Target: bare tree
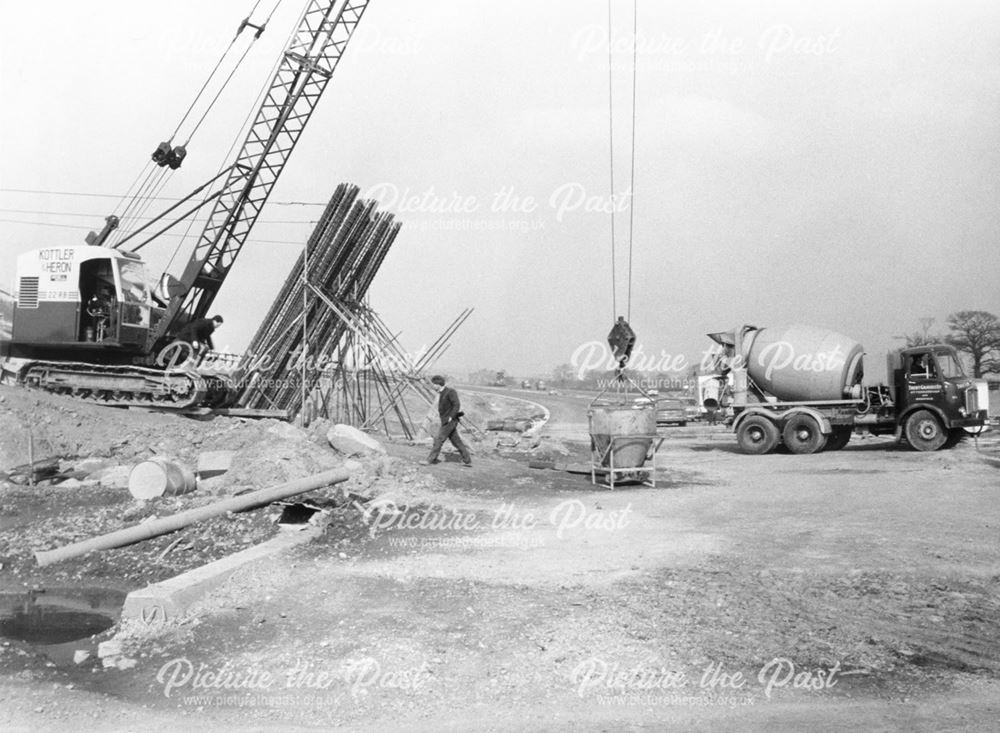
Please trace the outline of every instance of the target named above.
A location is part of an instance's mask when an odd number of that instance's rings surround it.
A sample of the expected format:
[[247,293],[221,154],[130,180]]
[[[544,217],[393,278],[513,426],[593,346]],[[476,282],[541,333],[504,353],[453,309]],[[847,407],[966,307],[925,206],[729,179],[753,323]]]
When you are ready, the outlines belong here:
[[923,330],[918,332],[914,332],[895,337],[905,339],[907,348],[942,343],[944,339],[940,334],[931,334],[930,329],[936,319],[929,317],[919,318]]
[[915,332],[899,337],[905,339],[907,348],[940,343],[944,340],[940,335],[920,333],[921,332]]
[[968,310],[951,314],[947,320],[952,333],[946,337],[946,342],[970,357],[972,364],[974,377],[981,377],[984,373],[1000,371],[1000,319],[988,312]]

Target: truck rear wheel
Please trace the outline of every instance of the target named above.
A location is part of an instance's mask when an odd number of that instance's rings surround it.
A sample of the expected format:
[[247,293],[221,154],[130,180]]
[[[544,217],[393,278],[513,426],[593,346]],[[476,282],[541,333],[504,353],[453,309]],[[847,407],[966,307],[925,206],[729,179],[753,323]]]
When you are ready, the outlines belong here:
[[848,444],[852,436],[852,428],[848,427],[835,427],[832,433],[827,437],[827,441],[824,450],[829,451],[833,451],[840,450]]
[[905,425],[905,437],[910,446],[919,451],[934,451],[940,449],[945,443],[948,436],[936,416],[928,410],[921,409],[911,414],[907,419]]
[[795,414],[788,418],[782,432],[784,442],[789,451],[796,454],[809,454],[816,453],[822,450],[826,443],[826,437],[821,431],[820,425],[812,416],[805,414]]
[[770,420],[760,415],[752,415],[742,421],[737,431],[737,441],[742,451],[747,454],[760,455],[771,452],[778,444],[780,436],[777,426]]

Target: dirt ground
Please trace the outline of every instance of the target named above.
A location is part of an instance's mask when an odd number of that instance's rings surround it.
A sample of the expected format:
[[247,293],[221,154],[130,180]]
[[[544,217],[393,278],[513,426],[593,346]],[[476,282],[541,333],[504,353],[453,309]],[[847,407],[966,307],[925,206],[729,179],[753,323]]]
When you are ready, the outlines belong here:
[[[724,428],[670,428],[656,462],[656,488],[635,485],[610,492],[578,474],[528,467],[540,458],[587,459],[586,396],[509,392],[548,407],[551,419],[538,438],[498,447],[494,434],[474,443],[474,468],[466,470],[451,453],[440,466],[418,467],[426,446],[388,443],[389,457],[363,462],[349,488],[331,489],[321,496],[342,515],[320,540],[241,570],[180,622],[153,627],[120,623],[89,642],[117,637],[135,667],[103,670],[98,663],[53,662],[41,649],[19,641],[0,641],[0,723],[5,730],[174,730],[195,721],[210,730],[845,730],[993,730],[1000,710],[1000,512],[995,438],[928,455],[903,449],[886,439],[857,438],[843,451],[807,456],[743,456]],[[291,466],[307,452],[318,465],[341,460],[319,442],[264,423],[182,421],[165,429],[162,415],[98,414],[2,390],[4,413],[42,425],[50,417],[56,434],[77,418],[118,457],[142,458],[141,446],[157,438],[165,451],[182,454],[185,442],[213,448],[239,435],[251,455],[276,444],[274,429],[284,432]],[[32,566],[19,544],[39,535],[35,517],[68,505],[91,511],[73,492],[111,492],[98,486],[37,488],[37,503],[25,502],[26,486],[3,487],[2,584],[9,589],[72,581],[129,590],[139,580],[108,574],[161,552],[134,546],[48,572]],[[232,548],[274,531],[265,508],[245,523],[256,530],[218,534]],[[86,532],[59,524],[49,540]],[[107,501],[102,511],[121,514],[132,505]]]

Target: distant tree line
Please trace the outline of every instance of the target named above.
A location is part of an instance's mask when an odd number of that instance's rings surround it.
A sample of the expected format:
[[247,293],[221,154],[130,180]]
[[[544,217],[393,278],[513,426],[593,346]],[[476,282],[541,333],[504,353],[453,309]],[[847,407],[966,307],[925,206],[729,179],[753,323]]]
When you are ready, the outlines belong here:
[[967,356],[971,364],[973,376],[978,377],[991,373],[1000,373],[1000,319],[992,313],[976,310],[964,310],[950,314],[947,319],[949,334],[929,333],[931,319],[923,319],[924,327],[922,331],[909,334],[905,336],[908,347],[939,343],[951,344],[958,352]]

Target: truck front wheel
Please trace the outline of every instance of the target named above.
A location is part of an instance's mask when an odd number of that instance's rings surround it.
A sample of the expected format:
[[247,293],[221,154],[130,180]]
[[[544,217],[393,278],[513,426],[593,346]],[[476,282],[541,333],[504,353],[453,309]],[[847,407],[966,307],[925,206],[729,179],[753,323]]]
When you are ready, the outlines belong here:
[[747,454],[760,455],[771,452],[778,444],[780,437],[777,426],[770,420],[760,415],[751,415],[742,422],[737,431],[737,441],[742,451]]
[[934,451],[940,449],[945,443],[948,436],[937,418],[931,411],[921,409],[911,414],[907,419],[905,425],[905,437],[910,446],[919,451]]
[[796,454],[807,454],[816,453],[822,450],[826,443],[826,437],[821,431],[819,423],[814,418],[807,414],[795,414],[788,418],[782,432],[784,442],[789,451]]

